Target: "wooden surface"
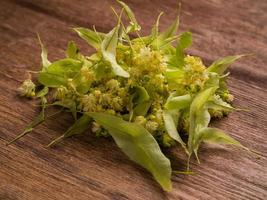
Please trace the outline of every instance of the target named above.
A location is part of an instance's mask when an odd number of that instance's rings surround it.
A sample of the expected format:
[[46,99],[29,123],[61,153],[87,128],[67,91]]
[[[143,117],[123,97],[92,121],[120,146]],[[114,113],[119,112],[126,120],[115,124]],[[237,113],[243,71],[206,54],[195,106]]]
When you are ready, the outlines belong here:
[[[147,172],[133,163],[117,148],[112,139],[98,138],[89,133],[79,137],[68,139],[51,149],[44,148],[50,141],[62,133],[73,122],[68,114],[49,119],[46,123],[41,125],[31,134],[11,146],[6,147],[5,143],[23,130],[26,124],[36,115],[38,108],[33,106],[38,102],[30,101],[18,97],[15,90],[26,76],[26,70],[38,70],[40,61],[40,49],[36,39],[36,31],[48,47],[50,60],[62,57],[68,40],[74,39],[85,52],[93,52],[68,28],[78,26],[92,27],[95,23],[98,30],[108,32],[115,23],[115,18],[109,8],[111,4],[117,8],[115,1],[99,0],[0,0],[0,151],[0,200],[62,199],[66,200],[103,199],[154,199],[263,199],[267,199],[267,165],[266,161],[267,153],[267,144],[266,140],[267,128],[267,93],[266,89],[267,77],[267,0],[241,0],[235,1],[213,0],[200,0],[182,1],[181,30],[192,30],[194,38],[194,44],[189,53],[203,57],[206,64],[221,56],[244,53],[254,53],[253,57],[244,58],[231,67],[230,89],[236,97],[235,106],[241,108],[248,108],[250,112],[237,112],[222,120],[214,123],[218,127],[223,129],[246,146],[260,152],[265,156],[260,159],[239,149],[228,147],[203,145],[200,150],[201,165],[197,165],[195,160],[192,161],[192,168],[196,175],[172,175],[173,191],[165,194]],[[161,10],[166,13],[160,22],[163,29],[175,17],[177,1],[145,0],[127,0],[126,2],[133,8],[143,28],[143,33],[148,33],[150,26],[156,19],[157,15]],[[173,168],[183,170],[185,166],[185,157],[181,155],[181,149],[166,150],[166,154],[174,163]]]

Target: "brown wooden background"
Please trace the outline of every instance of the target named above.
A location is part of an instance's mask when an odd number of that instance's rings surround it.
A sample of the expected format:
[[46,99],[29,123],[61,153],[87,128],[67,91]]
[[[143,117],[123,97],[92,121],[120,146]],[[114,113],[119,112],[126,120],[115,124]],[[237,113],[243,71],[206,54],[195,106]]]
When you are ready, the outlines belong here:
[[[40,48],[35,37],[38,31],[49,52],[49,59],[53,60],[62,57],[68,40],[74,39],[85,52],[93,52],[69,28],[79,26],[91,27],[95,23],[97,30],[108,32],[115,23],[115,18],[109,8],[111,4],[117,8],[115,1],[101,0],[0,0],[0,162],[0,199],[7,200],[66,199],[70,200],[99,199],[211,199],[267,199],[267,165],[266,161],[267,151],[266,135],[267,131],[267,93],[266,89],[267,77],[267,0],[239,0],[235,1],[215,0],[182,0],[181,30],[192,30],[194,38],[194,45],[189,52],[203,57],[206,64],[221,56],[244,53],[255,53],[253,57],[245,58],[233,65],[230,71],[232,75],[229,82],[231,90],[236,97],[235,106],[241,108],[248,108],[251,112],[237,112],[232,114],[227,118],[215,123],[219,127],[225,130],[248,147],[262,153],[265,158],[258,159],[254,156],[236,148],[203,145],[199,152],[201,164],[197,165],[195,161],[191,162],[193,169],[197,174],[192,176],[180,175],[173,175],[173,191],[169,193],[164,193],[147,172],[130,161],[115,145],[111,139],[97,138],[89,134],[75,138],[69,139],[51,149],[46,149],[45,145],[52,139],[60,135],[72,122],[71,117],[66,114],[49,119],[46,123],[37,128],[34,132],[11,146],[6,147],[5,143],[23,130],[26,124],[36,115],[38,108],[34,106],[37,102],[27,100],[16,96],[16,89],[22,80],[26,78],[26,70],[38,70],[40,61]],[[127,0],[126,2],[133,8],[143,28],[143,33],[148,33],[159,12],[164,10],[165,14],[161,21],[161,28],[166,27],[175,16],[177,4],[177,0]],[[175,169],[184,169],[185,157],[180,156],[181,149],[173,149],[166,152],[173,162]]]

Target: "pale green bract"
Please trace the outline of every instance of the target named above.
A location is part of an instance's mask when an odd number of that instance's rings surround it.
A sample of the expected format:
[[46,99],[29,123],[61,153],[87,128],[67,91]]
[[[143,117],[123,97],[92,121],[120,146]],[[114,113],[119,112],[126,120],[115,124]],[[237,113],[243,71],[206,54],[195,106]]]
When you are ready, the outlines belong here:
[[126,78],[129,77],[129,73],[126,71],[120,66],[118,64],[116,60],[116,50],[118,39],[118,31],[119,27],[117,26],[107,34],[102,42],[101,47],[101,49],[104,59],[110,62],[112,69],[115,74],[119,76],[126,77]]
[[[193,153],[198,159],[198,150],[202,142],[209,142],[234,145],[249,150],[237,141],[219,129],[208,127],[212,118],[220,118],[235,110],[231,103],[233,98],[228,89],[226,81],[229,74],[226,72],[230,64],[244,55],[230,56],[217,60],[208,67],[205,66],[201,58],[187,54],[186,50],[192,45],[192,34],[187,31],[177,35],[179,23],[179,14],[165,31],[159,32],[159,22],[163,13],[159,14],[153,26],[149,35],[141,37],[139,32],[141,28],[132,10],[122,1],[117,2],[122,8],[120,15],[114,10],[118,21],[117,25],[107,33],[98,32],[95,28],[91,29],[80,27],[73,29],[85,42],[95,49],[95,53],[88,55],[82,54],[74,40],[68,43],[64,58],[50,62],[47,51],[38,34],[38,38],[41,48],[41,69],[37,75],[38,83],[34,84],[30,77],[22,83],[18,90],[19,94],[26,97],[41,100],[41,111],[19,136],[12,140],[9,144],[24,136],[49,117],[44,113],[51,106],[61,107],[58,113],[66,111],[72,114],[74,122],[65,133],[51,142],[48,146],[52,146],[65,138],[83,133],[88,129],[97,136],[112,136],[115,142],[129,158],[149,171],[164,190],[171,191],[171,173],[193,174],[189,170],[189,162]],[[160,147],[178,146],[188,157],[188,169],[185,173],[175,169],[172,171],[170,161],[162,152]],[[126,27],[122,18],[124,12],[129,22]]]

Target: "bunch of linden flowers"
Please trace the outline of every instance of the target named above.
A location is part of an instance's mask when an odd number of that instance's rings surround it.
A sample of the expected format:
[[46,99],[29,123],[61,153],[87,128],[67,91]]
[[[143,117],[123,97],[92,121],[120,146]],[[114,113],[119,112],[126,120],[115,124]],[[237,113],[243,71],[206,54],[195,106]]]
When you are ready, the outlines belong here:
[[[123,7],[119,15],[114,11],[118,18],[118,24],[108,33],[103,33],[85,28],[74,28],[75,32],[91,46],[96,49],[96,53],[89,55],[82,55],[74,42],[69,42],[66,52],[66,58],[52,62],[47,59],[47,51],[39,39],[41,46],[42,69],[38,74],[38,88],[43,87],[40,91],[35,91],[35,84],[29,79],[24,81],[17,91],[23,96],[40,99],[42,108],[40,113],[26,128],[24,132],[15,138],[13,142],[31,131],[46,119],[45,110],[50,106],[60,106],[72,113],[75,122],[63,135],[51,142],[49,146],[67,137],[83,133],[88,127],[98,136],[112,136],[116,143],[128,157],[148,170],[165,191],[171,191],[171,175],[172,171],[169,159],[162,152],[160,147],[180,146],[188,156],[188,167],[190,158],[193,153],[198,160],[197,152],[201,142],[211,142],[236,145],[245,148],[238,142],[222,131],[208,126],[212,117],[221,118],[235,109],[230,104],[233,99],[227,88],[225,80],[229,74],[225,72],[230,64],[243,55],[231,56],[217,60],[207,68],[199,57],[185,54],[185,50],[192,44],[191,32],[186,32],[176,35],[179,22],[179,17],[162,33],[158,29],[161,12],[149,36],[141,37],[139,33],[140,27],[132,11],[125,3],[117,1]],[[126,16],[129,22],[126,27],[121,20],[122,13]],[[53,98],[47,102],[46,96],[53,93]],[[138,37],[132,39],[134,35]]]

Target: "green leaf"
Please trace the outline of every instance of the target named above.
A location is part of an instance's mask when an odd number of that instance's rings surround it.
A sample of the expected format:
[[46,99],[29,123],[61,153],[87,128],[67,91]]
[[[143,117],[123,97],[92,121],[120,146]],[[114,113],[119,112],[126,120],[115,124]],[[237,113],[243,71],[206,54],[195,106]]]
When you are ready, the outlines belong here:
[[59,60],[53,63],[47,68],[47,72],[52,74],[63,75],[68,75],[73,73],[74,72],[79,72],[83,64],[81,61],[69,58],[64,59],[60,60]]
[[67,80],[66,78],[62,76],[57,74],[53,74],[46,72],[40,72],[38,75],[38,81],[43,85],[47,87],[58,87],[62,85],[65,86],[67,84]]
[[224,58],[219,59],[212,63],[207,69],[209,72],[214,72],[219,74],[222,75],[226,70],[229,66],[231,64],[242,57],[246,55],[236,55],[234,56],[228,56]]
[[185,150],[187,152],[186,144],[184,143],[177,130],[178,122],[178,121],[180,114],[179,110],[166,110],[164,111],[163,112],[163,117],[165,128],[166,129],[168,134],[171,138],[175,140],[182,145],[182,146]]
[[46,102],[47,102],[45,97],[42,97],[42,108],[40,113],[35,117],[31,123],[29,123],[22,133],[17,136],[12,140],[5,145],[9,145],[13,143],[27,134],[34,130],[34,128],[40,124],[45,121],[45,114]]
[[75,135],[78,135],[83,133],[89,126],[90,120],[91,122],[91,117],[85,114],[77,120],[65,133],[51,142],[48,146],[49,147],[57,143],[61,140],[68,137]]
[[192,100],[191,95],[187,94],[188,95],[179,96],[171,95],[167,100],[164,106],[165,108],[169,110],[174,109],[179,109],[177,110],[183,109],[189,106]]
[[90,113],[89,115],[99,124],[109,131],[110,135],[112,136],[116,143],[128,157],[132,160],[145,168],[152,173],[154,177],[164,190],[169,191],[171,190],[171,179],[170,181],[171,173],[171,168],[169,159],[165,157],[163,153],[162,153],[158,144],[154,138],[143,126],[133,123],[127,122],[117,117],[111,115],[100,113]]
[[133,12],[128,5],[127,6],[124,2],[117,0],[118,3],[122,6],[126,13],[126,14],[130,21],[130,25],[126,28],[126,32],[129,33],[135,31],[139,31],[141,30],[141,26],[138,23]]
[[47,68],[46,72],[40,72],[38,75],[38,81],[42,84],[48,87],[59,87],[60,85],[64,85],[63,86],[67,84],[67,80],[68,78],[72,78],[78,73],[79,73],[81,68],[83,64],[83,62],[76,60],[68,58],[60,60],[59,60],[53,63]]
[[126,71],[119,65],[118,64],[116,60],[116,51],[118,40],[118,30],[119,26],[117,26],[109,32],[106,36],[101,45],[101,49],[104,59],[110,63],[113,71],[116,75],[128,78],[129,77],[129,73]]
[[102,40],[104,39],[105,35],[104,33],[97,32],[86,28],[78,27],[79,28],[74,28],[74,31],[78,33],[79,36],[83,39],[90,45],[96,49],[98,50],[101,46]]
[[47,51],[42,42],[40,38],[39,34],[37,34],[38,40],[40,44],[41,48],[42,52],[41,50],[42,65],[42,71],[45,71],[51,63],[48,59],[47,55],[48,55]]
[[77,54],[79,51],[79,50],[76,45],[74,41],[70,41],[69,40],[68,45],[66,52],[66,56],[69,58],[75,59],[77,58]]

